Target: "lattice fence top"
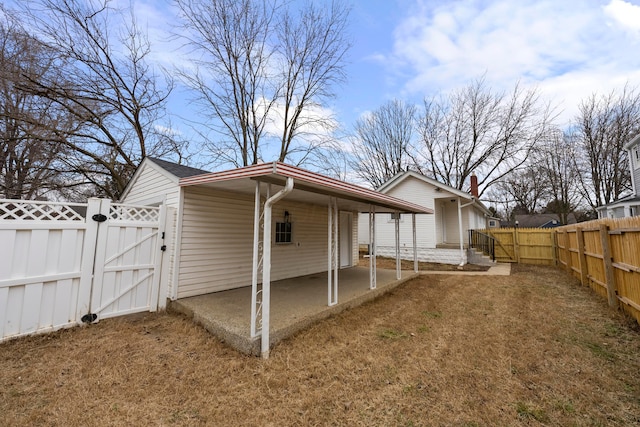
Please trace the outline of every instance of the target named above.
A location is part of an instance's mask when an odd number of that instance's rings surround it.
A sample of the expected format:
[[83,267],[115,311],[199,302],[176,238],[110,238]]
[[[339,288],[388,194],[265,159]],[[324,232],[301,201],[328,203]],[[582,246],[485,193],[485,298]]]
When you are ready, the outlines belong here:
[[120,221],[145,222],[155,222],[159,221],[160,212],[160,208],[156,207],[147,207],[118,204],[111,204],[110,209],[109,217],[111,220]]
[[31,220],[70,221],[83,221],[87,208],[87,204],[71,203],[45,202],[34,201],[12,200],[0,199],[0,220]]

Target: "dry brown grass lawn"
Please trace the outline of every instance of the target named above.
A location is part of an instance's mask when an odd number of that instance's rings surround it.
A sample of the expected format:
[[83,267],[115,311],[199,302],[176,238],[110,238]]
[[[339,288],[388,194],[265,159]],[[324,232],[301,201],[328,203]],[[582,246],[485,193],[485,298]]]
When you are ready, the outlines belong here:
[[320,323],[277,345],[268,361],[242,355],[229,348],[186,319],[173,314],[157,314],[103,321],[96,325],[6,342],[0,346],[0,425],[95,426],[99,425],[219,425],[282,426],[287,425],[402,426],[492,426],[496,425],[621,426],[640,425],[640,335],[636,326],[607,308],[606,302],[556,269],[514,266],[511,277],[425,276],[402,285],[388,295]]

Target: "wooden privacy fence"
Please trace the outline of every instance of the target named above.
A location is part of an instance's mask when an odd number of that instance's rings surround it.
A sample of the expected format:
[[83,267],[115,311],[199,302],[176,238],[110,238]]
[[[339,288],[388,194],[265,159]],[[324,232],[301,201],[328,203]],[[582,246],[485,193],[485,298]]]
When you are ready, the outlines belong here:
[[620,306],[640,322],[640,217],[616,219],[603,219],[556,228],[558,263],[585,285],[589,286],[599,294],[608,299],[610,307]]
[[503,262],[544,265],[556,265],[556,246],[554,233],[554,229],[526,228],[500,228],[498,229],[488,229],[481,231],[495,239],[495,253],[496,261]]

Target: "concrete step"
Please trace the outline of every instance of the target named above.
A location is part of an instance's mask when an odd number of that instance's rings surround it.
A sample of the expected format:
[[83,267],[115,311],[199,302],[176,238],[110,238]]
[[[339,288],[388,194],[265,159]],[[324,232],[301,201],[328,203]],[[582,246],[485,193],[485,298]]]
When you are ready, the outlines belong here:
[[490,257],[479,251],[474,249],[471,249],[467,251],[468,262],[472,264],[478,265],[493,266],[497,263],[490,258]]

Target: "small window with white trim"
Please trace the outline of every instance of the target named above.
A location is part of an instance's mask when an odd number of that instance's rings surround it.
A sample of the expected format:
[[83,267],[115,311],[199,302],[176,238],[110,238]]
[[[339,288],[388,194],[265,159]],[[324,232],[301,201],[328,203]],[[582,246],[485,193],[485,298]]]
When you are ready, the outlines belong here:
[[275,243],[280,244],[288,244],[292,243],[292,230],[291,215],[289,211],[285,209],[282,220],[275,223]]
[[288,222],[276,222],[275,237],[275,243],[281,244],[285,244],[292,243],[292,223]]

